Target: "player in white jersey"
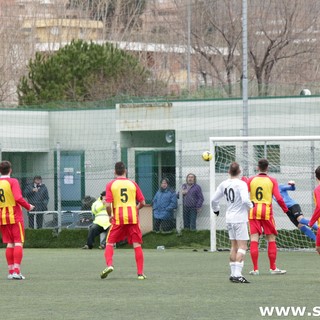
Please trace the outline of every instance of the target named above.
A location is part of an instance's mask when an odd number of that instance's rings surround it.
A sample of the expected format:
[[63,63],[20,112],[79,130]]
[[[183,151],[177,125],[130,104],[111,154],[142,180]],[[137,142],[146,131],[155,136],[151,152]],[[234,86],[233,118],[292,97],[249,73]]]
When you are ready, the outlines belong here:
[[230,259],[230,264],[231,272],[230,281],[238,283],[249,283],[249,281],[242,276],[242,271],[244,263],[244,259],[247,248],[247,242],[249,239],[247,221],[248,223],[248,210],[253,207],[253,205],[249,198],[247,184],[238,178],[241,172],[239,164],[236,162],[230,163],[229,172],[229,178],[222,182],[217,188],[212,198],[211,204],[213,212],[218,216],[220,208],[219,203],[224,196],[227,202],[226,220],[229,237],[231,242]]

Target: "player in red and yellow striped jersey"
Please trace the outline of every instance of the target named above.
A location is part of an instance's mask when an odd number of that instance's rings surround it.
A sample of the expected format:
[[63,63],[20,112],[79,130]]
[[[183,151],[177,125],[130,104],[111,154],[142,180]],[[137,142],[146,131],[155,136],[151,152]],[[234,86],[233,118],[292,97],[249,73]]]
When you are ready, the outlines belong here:
[[255,275],[259,275],[258,262],[259,251],[258,247],[260,234],[265,233],[268,243],[268,254],[270,265],[270,274],[283,274],[287,272],[285,270],[281,270],[276,267],[276,257],[277,253],[276,238],[277,233],[273,215],[272,200],[274,196],[284,213],[288,212],[288,209],[279,191],[277,180],[267,175],[269,163],[267,159],[260,159],[258,162],[258,166],[259,174],[248,179],[248,187],[250,194],[250,200],[254,203],[254,207],[250,210],[249,215],[250,237],[250,252],[253,265],[253,269],[250,274]]
[[[313,214],[309,222],[309,226],[313,226],[316,221],[319,227],[320,225],[320,167],[319,165],[315,171],[315,174],[318,185],[314,190],[313,194],[315,205],[315,209]],[[320,228],[318,228],[316,238],[316,249],[319,254],[320,254]]]
[[107,184],[106,189],[106,210],[111,219],[112,224],[107,237],[107,242],[105,252],[106,267],[101,274],[102,279],[106,278],[114,269],[113,264],[114,244],[127,238],[128,243],[133,245],[135,253],[135,257],[137,268],[138,279],[142,280],[146,278],[143,272],[144,264],[144,258],[141,245],[142,243],[142,235],[139,223],[139,214],[138,210],[145,205],[145,199],[139,186],[134,181],[127,179],[125,166],[123,162],[117,162],[115,165],[115,174],[116,178]]
[[35,207],[28,203],[23,199],[21,189],[18,180],[10,177],[12,170],[10,161],[2,161],[0,164],[0,174],[1,172],[0,181],[0,228],[2,235],[2,239],[3,243],[7,243],[6,256],[9,272],[8,279],[24,280],[24,276],[20,273],[20,267],[23,255],[24,231],[23,213],[22,212],[21,206],[30,211]]

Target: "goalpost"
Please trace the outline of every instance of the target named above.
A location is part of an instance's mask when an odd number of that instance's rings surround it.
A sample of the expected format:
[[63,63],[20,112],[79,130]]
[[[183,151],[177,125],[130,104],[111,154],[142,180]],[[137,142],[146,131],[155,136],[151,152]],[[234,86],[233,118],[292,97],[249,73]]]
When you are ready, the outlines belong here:
[[[219,183],[227,178],[228,174],[228,168],[231,162],[236,161],[240,164],[242,170],[242,174],[248,177],[257,174],[257,163],[260,158],[267,158],[269,162],[269,175],[277,179],[279,184],[286,184],[290,180],[295,180],[296,184],[296,190],[290,194],[301,206],[305,218],[309,219],[313,212],[314,207],[313,198],[313,190],[315,186],[315,179],[314,172],[316,167],[320,165],[320,136],[244,136],[240,137],[210,137],[210,151],[214,157],[210,163],[210,199]],[[309,239],[299,230],[294,225],[282,211],[275,200],[273,204],[275,220],[278,232],[277,243],[279,248],[288,249],[307,249],[314,248],[314,242]],[[229,242],[225,224],[225,213],[226,205],[225,201],[221,200],[221,213],[218,218],[213,214],[210,201],[210,247],[211,251],[229,248]],[[260,249],[265,248],[265,242],[263,238],[260,241]]]

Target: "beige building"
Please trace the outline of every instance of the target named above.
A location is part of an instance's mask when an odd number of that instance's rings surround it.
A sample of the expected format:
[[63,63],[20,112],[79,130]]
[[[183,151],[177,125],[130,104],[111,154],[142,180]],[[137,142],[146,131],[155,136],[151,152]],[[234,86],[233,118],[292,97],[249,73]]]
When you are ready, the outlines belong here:
[[102,22],[98,21],[89,20],[71,19],[60,19],[52,18],[50,19],[27,19],[23,21],[21,29],[24,35],[33,39],[35,44],[44,43],[66,43],[70,42],[75,39],[81,39],[89,41],[94,40],[100,40],[102,36],[103,30],[103,26]]

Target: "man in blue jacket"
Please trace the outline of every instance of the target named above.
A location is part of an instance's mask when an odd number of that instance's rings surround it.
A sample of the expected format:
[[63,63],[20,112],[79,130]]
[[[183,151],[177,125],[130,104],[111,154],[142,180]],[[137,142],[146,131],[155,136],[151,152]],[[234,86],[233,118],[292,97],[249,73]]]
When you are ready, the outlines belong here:
[[154,197],[153,202],[154,228],[155,231],[158,232],[161,230],[164,232],[168,232],[175,228],[175,224],[174,211],[177,207],[177,198],[176,193],[169,188],[169,182],[167,178],[162,178],[160,188]]

